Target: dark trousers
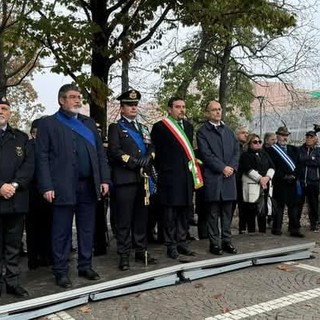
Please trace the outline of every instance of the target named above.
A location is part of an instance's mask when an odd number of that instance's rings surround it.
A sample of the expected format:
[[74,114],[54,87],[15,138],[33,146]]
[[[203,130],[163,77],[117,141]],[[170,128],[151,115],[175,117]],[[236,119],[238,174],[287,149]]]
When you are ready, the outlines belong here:
[[157,225],[157,237],[156,239],[158,243],[162,243],[164,242],[163,229],[163,216],[162,207],[160,203],[159,204],[158,196],[157,194],[153,194],[150,198],[150,204],[148,208],[148,228],[147,226],[148,240],[154,241],[155,232],[155,228]]
[[249,233],[252,233],[256,231],[256,221],[257,219],[258,227],[258,231],[261,232],[266,232],[266,214],[258,214],[258,204],[256,203],[243,203],[243,209],[244,211],[246,224],[244,229],[240,229],[242,230],[246,230],[247,229]]
[[117,250],[118,254],[123,255],[129,255],[132,246],[136,251],[136,252],[145,250],[147,245],[147,230],[148,208],[144,203],[145,193],[143,182],[139,183],[131,184],[115,187],[116,210],[117,246]]
[[96,213],[95,225],[94,246],[94,250],[95,254],[98,253],[106,253],[107,241],[106,235],[107,229],[106,209],[108,200],[107,199],[103,197],[102,199],[97,202]]
[[298,217],[299,221],[300,221],[303,208],[305,201],[306,200],[307,200],[308,206],[308,213],[310,224],[310,228],[314,230],[317,226],[318,221],[319,223],[318,211],[319,203],[318,205],[319,188],[319,184],[316,184],[312,185],[302,186],[302,193],[298,208]]
[[282,227],[285,205],[287,205],[289,221],[289,225],[288,230],[290,232],[295,232],[299,231],[300,227],[300,224],[298,214],[298,209],[297,204],[293,203],[287,203],[277,200],[276,208],[274,217],[273,221],[272,230],[277,232],[281,231]]
[[[8,214],[1,214],[0,217],[0,271],[0,288],[3,281],[8,285],[14,287],[19,285],[19,280],[20,270],[19,266],[20,252],[21,243],[24,225],[24,214],[16,214],[10,213]],[[3,265],[5,265],[5,272],[4,276],[2,276]]]
[[44,263],[50,264],[51,258],[51,237],[52,215],[51,204],[46,201],[38,192],[34,190],[30,190],[30,202],[29,211],[26,215],[25,220],[26,236],[27,250],[28,258],[29,262],[35,262],[39,260]]
[[74,214],[76,221],[78,252],[78,270],[86,270],[92,267],[92,254],[95,225],[96,205],[96,198],[95,189],[92,180],[79,180],[78,182],[76,196],[76,206],[63,206],[53,205],[52,238],[53,268],[54,275],[58,275],[67,274],[69,257],[72,243],[72,225]]
[[164,232],[164,238],[165,244],[168,249],[175,249],[178,247],[182,248],[186,248],[187,246],[186,240],[188,231],[188,220],[190,213],[190,206],[164,206],[163,208],[164,218],[163,222]]
[[200,188],[195,191],[195,211],[198,216],[198,223],[197,227],[198,231],[198,235],[199,239],[207,239],[208,237],[207,227],[208,211],[208,207],[207,203],[204,201],[204,188]]
[[208,232],[210,245],[217,246],[226,245],[231,243],[231,225],[233,213],[232,209],[233,203],[232,201],[219,201],[215,202],[209,202],[210,208],[208,219]]

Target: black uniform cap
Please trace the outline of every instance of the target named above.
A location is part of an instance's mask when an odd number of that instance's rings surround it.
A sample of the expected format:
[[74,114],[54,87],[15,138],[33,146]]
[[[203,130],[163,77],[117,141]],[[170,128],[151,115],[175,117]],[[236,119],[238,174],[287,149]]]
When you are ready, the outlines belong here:
[[308,132],[307,131],[305,135],[307,136],[310,136],[315,137],[317,135],[315,131],[309,131]]
[[1,92],[0,95],[0,104],[4,104],[5,105],[10,106],[10,104],[6,97],[4,93]]
[[139,91],[132,89],[130,90],[125,92],[120,95],[120,96],[116,98],[122,103],[130,104],[133,103],[139,103],[137,102],[141,99],[141,95]]

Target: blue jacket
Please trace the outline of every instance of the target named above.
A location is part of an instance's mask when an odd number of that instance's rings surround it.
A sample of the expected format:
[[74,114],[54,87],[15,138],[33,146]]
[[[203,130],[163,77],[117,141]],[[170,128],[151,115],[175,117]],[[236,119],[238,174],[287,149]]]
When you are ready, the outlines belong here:
[[314,185],[319,183],[320,153],[320,148],[308,148],[304,143],[299,149],[299,153],[298,172],[299,178],[303,185]]
[[[76,205],[76,189],[79,178],[79,172],[78,167],[79,161],[76,150],[77,133],[57,119],[55,115],[47,117],[39,121],[36,143],[36,166],[38,182],[38,187],[41,194],[43,194],[47,191],[51,190],[55,191],[54,205]],[[89,154],[92,176],[94,183],[97,199],[100,199],[100,183],[110,183],[110,170],[100,136],[96,128],[95,122],[90,118],[82,115],[78,115],[79,120],[94,133],[96,144],[96,149],[87,141],[83,138],[85,145]]]
[[223,171],[226,166],[233,167],[236,173],[238,168],[239,150],[239,146],[234,133],[229,127],[224,124],[218,130],[211,124],[207,120],[197,133],[197,142],[200,159],[203,161],[203,173],[204,183],[205,201],[211,202],[214,201],[232,201],[237,199],[236,180],[236,175],[234,174],[228,178],[224,178]]

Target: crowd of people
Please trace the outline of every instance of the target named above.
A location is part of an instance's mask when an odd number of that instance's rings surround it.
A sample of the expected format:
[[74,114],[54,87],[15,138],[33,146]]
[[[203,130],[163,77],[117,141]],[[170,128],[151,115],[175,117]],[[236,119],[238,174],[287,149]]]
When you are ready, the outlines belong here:
[[[137,120],[140,92],[132,89],[121,94],[118,98],[120,105],[120,120],[109,125],[106,147],[94,120],[79,113],[81,106],[81,91],[74,83],[61,86],[58,95],[59,110],[55,114],[32,121],[30,136],[10,126],[10,104],[4,95],[0,95],[0,258],[2,271],[0,283],[8,293],[18,297],[28,297],[28,291],[19,284],[19,260],[23,231],[25,226],[29,270],[51,265],[56,284],[63,288],[71,288],[69,260],[72,249],[72,227],[75,220],[77,235],[77,276],[92,280],[99,280],[101,276],[92,268],[92,255],[106,254],[106,208],[110,207],[110,221],[116,242],[119,259],[119,270],[124,271],[130,269],[130,259],[132,250],[136,262],[146,265],[158,263],[148,249],[148,242],[156,241],[165,245],[167,258],[179,260],[184,256],[196,256],[188,241],[190,225],[194,223],[194,213],[198,214],[198,234],[200,239],[208,239],[208,249],[213,255],[236,254],[237,250],[232,240],[231,224],[236,211],[239,218],[239,234],[265,232],[270,225],[272,235],[279,236],[283,233],[283,218],[286,207],[289,219],[288,231],[291,236],[302,237],[300,221],[305,199],[308,203],[310,228],[314,233],[319,231],[318,207],[320,154],[316,131],[307,131],[305,143],[301,146],[289,145],[290,131],[283,125],[274,133],[266,132],[263,142],[258,134],[248,132],[247,127],[240,127],[234,131],[222,120],[222,109],[220,103],[214,100],[208,102],[204,111],[207,119],[196,132],[186,117],[186,103],[183,97],[171,97],[168,102],[168,116],[155,123],[150,130]],[[192,146],[195,140],[197,147]]]

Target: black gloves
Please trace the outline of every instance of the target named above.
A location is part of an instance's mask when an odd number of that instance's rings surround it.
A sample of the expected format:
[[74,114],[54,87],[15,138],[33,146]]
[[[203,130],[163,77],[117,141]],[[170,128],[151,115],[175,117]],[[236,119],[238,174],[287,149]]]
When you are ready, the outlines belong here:
[[132,161],[136,167],[147,168],[151,163],[151,159],[150,155],[146,156],[143,156],[139,158],[132,158]]
[[144,156],[138,159],[137,160],[138,167],[139,166],[143,168],[145,168],[149,166],[151,159],[149,155],[148,156]]

